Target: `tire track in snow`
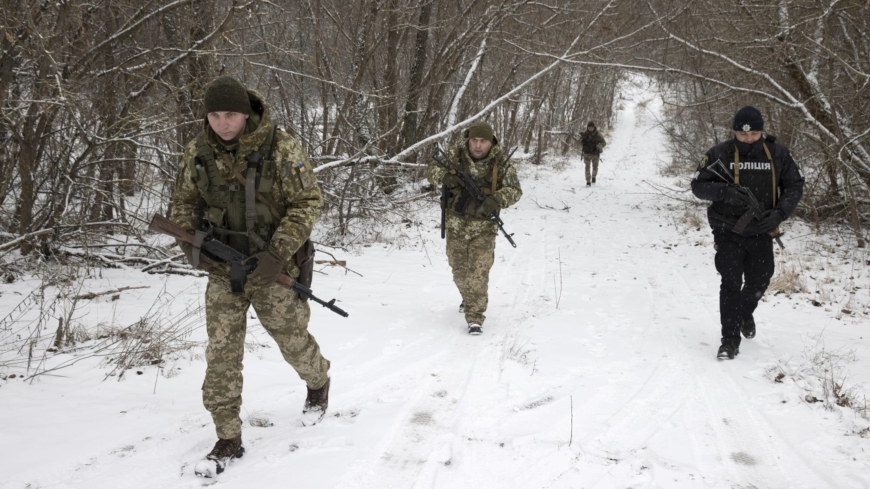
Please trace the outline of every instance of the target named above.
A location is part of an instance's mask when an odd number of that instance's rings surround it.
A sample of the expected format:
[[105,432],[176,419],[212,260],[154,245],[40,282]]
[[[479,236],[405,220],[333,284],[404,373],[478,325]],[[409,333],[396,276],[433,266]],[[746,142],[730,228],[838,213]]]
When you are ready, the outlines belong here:
[[[480,471],[477,461],[484,458],[481,453],[496,445],[493,432],[497,430],[498,419],[489,412],[493,407],[507,402],[501,379],[505,357],[509,355],[517,334],[523,327],[526,320],[538,314],[545,307],[535,294],[545,289],[547,275],[547,253],[551,235],[547,215],[535,222],[542,228],[534,233],[535,239],[527,240],[525,248],[520,252],[507,248],[507,253],[514,253],[510,267],[506,267],[499,275],[492,290],[510,290],[506,297],[499,300],[492,313],[497,325],[497,336],[487,347],[480,351],[469,380],[467,392],[459,401],[450,421],[449,433],[442,437],[435,451],[436,458],[430,462],[419,478],[416,487],[424,488],[447,487],[489,487],[493,482],[491,475]],[[444,459],[451,461],[449,465],[442,463]]]
[[[447,327],[451,338],[436,361],[432,362],[431,374],[423,376],[411,401],[405,406],[388,434],[373,451],[374,455],[342,479],[341,487],[358,488],[430,488],[440,467],[449,466],[453,463],[450,447],[455,436],[453,428],[460,416],[458,412],[476,375],[489,369],[478,363],[491,363],[490,352],[498,350],[498,346],[515,326],[509,326],[514,319],[522,320],[523,312],[515,313],[527,301],[517,300],[522,288],[515,284],[508,284],[512,293],[506,305],[501,299],[494,300],[495,293],[507,282],[515,282],[517,274],[514,270],[523,263],[521,253],[498,243],[510,257],[504,265],[496,263],[492,272],[498,275],[490,283],[490,307],[484,335],[476,337],[469,336],[465,330],[461,316],[457,313],[455,322]],[[527,265],[523,275],[527,276],[535,268]]]

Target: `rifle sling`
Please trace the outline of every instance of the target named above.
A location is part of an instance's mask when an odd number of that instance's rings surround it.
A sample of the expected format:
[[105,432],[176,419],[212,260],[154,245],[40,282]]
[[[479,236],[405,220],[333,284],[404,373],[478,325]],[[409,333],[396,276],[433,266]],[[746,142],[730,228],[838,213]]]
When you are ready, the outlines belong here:
[[733,168],[734,176],[734,182],[736,185],[740,185],[739,170],[740,170],[739,157],[739,150],[735,144],[734,152],[735,150],[734,159],[734,170]]
[[256,245],[258,249],[263,250],[266,248],[266,242],[255,232],[255,227],[257,215],[256,205],[255,190],[257,167],[249,164],[245,186],[245,203],[246,207],[245,216],[245,221],[247,234],[252,243]]
[[[771,166],[772,196],[772,200],[773,208],[776,209],[777,199],[777,186],[774,160],[770,151],[765,142],[762,140],[762,146]],[[751,210],[743,214],[734,226],[733,231],[740,235],[753,217]],[[734,183],[740,185],[739,176],[739,151],[735,144],[734,169]],[[778,228],[769,234],[775,236],[779,235],[779,230]]]
[[[274,207],[268,201],[261,193],[255,191],[254,193],[257,201],[258,200],[269,208],[270,212],[275,218],[280,220],[282,217]],[[245,179],[241,174],[234,170],[233,174],[237,181],[244,186],[246,185]]]
[[497,188],[498,168],[498,163],[497,159],[493,158],[492,180],[491,187],[491,195],[495,194]]

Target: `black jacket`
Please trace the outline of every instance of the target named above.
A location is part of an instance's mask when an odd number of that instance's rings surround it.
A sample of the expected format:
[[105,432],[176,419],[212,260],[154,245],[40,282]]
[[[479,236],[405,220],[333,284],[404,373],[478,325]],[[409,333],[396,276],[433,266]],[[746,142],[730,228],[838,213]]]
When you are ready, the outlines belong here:
[[[776,184],[778,193],[776,208],[784,220],[793,214],[803,194],[804,178],[798,166],[785,146],[775,143],[775,138],[768,136],[752,144],[741,143],[734,139],[712,147],[705,155],[691,183],[693,194],[700,199],[712,201],[707,213],[710,225],[714,232],[731,231],[739,218],[745,213],[747,209],[724,203],[725,190],[728,184],[713,171],[727,179],[734,176],[734,157],[735,149],[739,148],[740,175],[740,184],[752,192],[764,210],[774,209],[772,175],[776,174]],[[742,234],[746,236],[762,235],[757,228],[759,221],[753,218]],[[767,145],[773,160],[773,173],[763,144]],[[716,165],[716,161],[721,161],[722,165]]]

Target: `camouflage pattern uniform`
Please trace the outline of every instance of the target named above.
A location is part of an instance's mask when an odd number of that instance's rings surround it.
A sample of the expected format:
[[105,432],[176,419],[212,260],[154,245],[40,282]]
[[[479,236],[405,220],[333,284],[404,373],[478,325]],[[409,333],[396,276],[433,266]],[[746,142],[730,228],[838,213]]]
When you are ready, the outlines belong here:
[[[606,145],[606,141],[596,128],[591,132],[585,130],[581,137],[581,142],[583,155],[583,159],[585,163],[585,173],[586,181],[590,182],[596,179],[599,165],[600,155],[603,149]],[[594,128],[594,125],[590,123]]]
[[[259,286],[247,281],[243,295],[232,294],[230,283],[230,267],[224,264],[213,264],[206,267],[210,274],[206,295],[206,317],[209,342],[206,350],[207,368],[202,390],[204,406],[212,415],[219,439],[230,439],[242,434],[240,416],[243,360],[247,310],[253,306],[264,328],[276,342],[284,358],[296,371],[310,389],[318,389],[325,385],[330,364],[322,355],[315,339],[307,330],[310,313],[309,305],[292,292],[276,284]],[[271,189],[264,189],[258,183],[258,191],[269,194],[276,207],[283,210],[267,243],[268,248],[284,259],[286,272],[296,278],[300,273],[292,257],[309,236],[322,211],[323,200],[310,163],[300,143],[279,129],[272,144]],[[259,149],[273,132],[274,127],[270,119],[270,109],[261,96],[253,91],[247,90],[253,110],[244,133],[235,144],[226,143],[215,134],[207,122],[198,140],[207,142],[214,152],[214,161],[221,178],[226,182],[235,182],[232,170],[244,174],[247,168],[247,157]],[[206,189],[197,184],[197,163],[201,150],[195,140],[186,147],[173,193],[171,219],[189,231],[206,229],[206,215],[210,220],[214,208],[209,208],[206,202]],[[255,253],[254,244],[239,245],[239,239],[226,239],[226,243],[247,254]],[[239,192],[244,206],[244,187],[234,189]],[[257,182],[264,177],[258,173]]]
[[[488,291],[489,273],[494,261],[494,251],[498,228],[490,219],[476,216],[478,203],[472,199],[465,213],[460,213],[456,210],[461,194],[461,189],[454,189],[447,206],[446,228],[447,254],[455,282],[465,305],[465,318],[467,322],[483,324],[488,303]],[[468,150],[468,138],[447,150],[448,157],[460,170],[469,174],[486,194],[491,194],[494,161],[499,163],[496,190],[493,195],[502,210],[516,203],[523,194],[514,164],[506,161],[507,157],[496,139],[488,155],[479,161],[474,161]],[[427,179],[435,186],[440,187],[448,170],[434,162],[427,167]]]

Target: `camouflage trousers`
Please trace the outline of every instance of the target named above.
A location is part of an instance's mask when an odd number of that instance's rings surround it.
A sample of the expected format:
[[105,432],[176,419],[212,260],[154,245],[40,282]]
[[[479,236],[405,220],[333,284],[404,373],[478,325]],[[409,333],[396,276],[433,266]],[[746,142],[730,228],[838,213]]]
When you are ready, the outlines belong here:
[[454,282],[458,288],[465,306],[465,318],[468,323],[475,322],[483,325],[485,318],[484,314],[488,305],[488,286],[490,270],[494,262],[494,253],[496,236],[489,233],[479,235],[469,238],[457,237],[447,233],[447,257],[452,270]]
[[247,283],[243,295],[232,294],[229,279],[211,275],[206,292],[206,317],[209,342],[206,351],[207,368],[202,391],[204,405],[211,414],[216,427],[218,437],[224,439],[233,438],[241,434],[241,421],[239,416],[242,400],[242,375],[247,313],[250,306],[253,306],[264,328],[277,344],[284,358],[312,390],[325,385],[330,364],[322,355],[315,339],[307,330],[310,314],[309,304],[299,299],[297,294],[275,284],[263,287]]
[[584,153],[583,158],[585,165],[585,173],[586,181],[589,182],[593,179],[597,177],[600,155],[596,155],[592,154]]

